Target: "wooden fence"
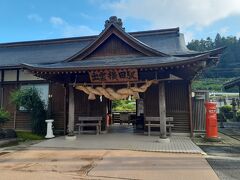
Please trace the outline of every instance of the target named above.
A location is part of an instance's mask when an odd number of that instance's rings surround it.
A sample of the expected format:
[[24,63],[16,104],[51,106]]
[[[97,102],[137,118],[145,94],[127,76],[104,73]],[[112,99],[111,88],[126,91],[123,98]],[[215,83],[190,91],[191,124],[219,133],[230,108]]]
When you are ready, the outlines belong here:
[[206,120],[205,115],[206,111],[205,110],[204,103],[207,101],[209,101],[209,92],[207,91],[195,91],[194,94],[195,94],[193,98],[192,96],[193,113],[192,114],[193,126],[193,130],[195,133],[198,132],[205,132],[205,122]]

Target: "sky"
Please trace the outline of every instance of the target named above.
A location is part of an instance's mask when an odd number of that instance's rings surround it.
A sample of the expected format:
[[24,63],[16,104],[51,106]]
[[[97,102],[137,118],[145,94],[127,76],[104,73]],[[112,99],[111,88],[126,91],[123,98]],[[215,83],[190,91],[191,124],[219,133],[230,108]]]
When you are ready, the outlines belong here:
[[223,36],[235,36],[240,37],[240,0],[0,0],[0,43],[11,42],[36,40],[75,37],[100,34],[104,27],[104,23],[110,16],[115,15],[123,20],[123,25],[127,32],[150,30],[180,27],[180,32],[184,33],[186,42],[188,42],[194,39],[198,39],[211,37],[213,40],[218,32]]

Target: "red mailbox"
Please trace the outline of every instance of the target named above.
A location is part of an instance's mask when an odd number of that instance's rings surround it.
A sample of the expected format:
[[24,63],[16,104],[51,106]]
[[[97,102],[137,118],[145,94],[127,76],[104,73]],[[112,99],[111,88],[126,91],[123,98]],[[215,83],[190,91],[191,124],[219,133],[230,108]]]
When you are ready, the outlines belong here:
[[216,103],[211,102],[207,102],[205,103],[206,113],[206,137],[209,138],[218,138],[218,124],[217,122]]

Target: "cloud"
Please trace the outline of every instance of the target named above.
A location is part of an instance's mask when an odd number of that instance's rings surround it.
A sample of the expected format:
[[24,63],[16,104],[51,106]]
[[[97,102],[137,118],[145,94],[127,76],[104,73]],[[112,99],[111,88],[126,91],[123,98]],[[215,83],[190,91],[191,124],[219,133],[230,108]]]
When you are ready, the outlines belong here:
[[51,17],[50,20],[51,23],[56,26],[60,25],[64,25],[66,23],[62,18],[58,17]]
[[229,31],[229,27],[222,27],[219,31],[220,34],[223,35],[227,35],[225,34]]
[[63,19],[59,17],[51,17],[50,19],[50,23],[57,29],[59,30],[63,37],[70,37],[77,36],[92,35],[99,34],[99,32],[90,28],[90,27],[83,25],[72,25],[67,22]]
[[27,17],[29,20],[37,22],[42,22],[43,20],[41,16],[37,14],[29,14]]
[[76,26],[72,26],[68,25],[69,26],[64,27],[63,35],[66,37],[73,36],[77,36],[90,35],[94,35],[99,34],[99,32],[92,29],[87,26],[81,25]]
[[125,18],[129,17],[139,19],[147,20],[152,24],[152,28],[158,28],[175,27],[177,26],[185,28],[193,26],[200,28],[210,25],[212,23],[232,15],[240,14],[240,0],[180,0],[146,0],[121,0],[117,2],[112,1],[108,1],[102,6],[106,9],[110,9],[117,15]]
[[80,16],[86,19],[93,19],[93,17],[88,14],[82,12],[81,11]]
[[190,31],[185,31],[184,36],[184,38],[186,43],[190,42],[192,42],[190,41],[194,39],[194,33]]
[[237,38],[240,38],[240,32],[237,32],[236,35]]

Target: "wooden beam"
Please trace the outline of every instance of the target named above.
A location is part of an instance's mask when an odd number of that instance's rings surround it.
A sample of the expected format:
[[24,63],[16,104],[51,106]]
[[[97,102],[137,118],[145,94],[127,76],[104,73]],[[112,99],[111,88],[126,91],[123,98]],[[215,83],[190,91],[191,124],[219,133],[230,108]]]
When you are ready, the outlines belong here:
[[166,110],[165,93],[165,83],[161,81],[159,83],[159,108],[160,124],[160,138],[164,138],[163,139],[167,138],[166,131]]
[[69,114],[68,115],[68,133],[73,133],[74,131],[74,121],[75,117],[74,119],[75,114],[74,99],[74,87],[70,85],[69,86],[69,95],[68,108],[69,106],[68,110]]

